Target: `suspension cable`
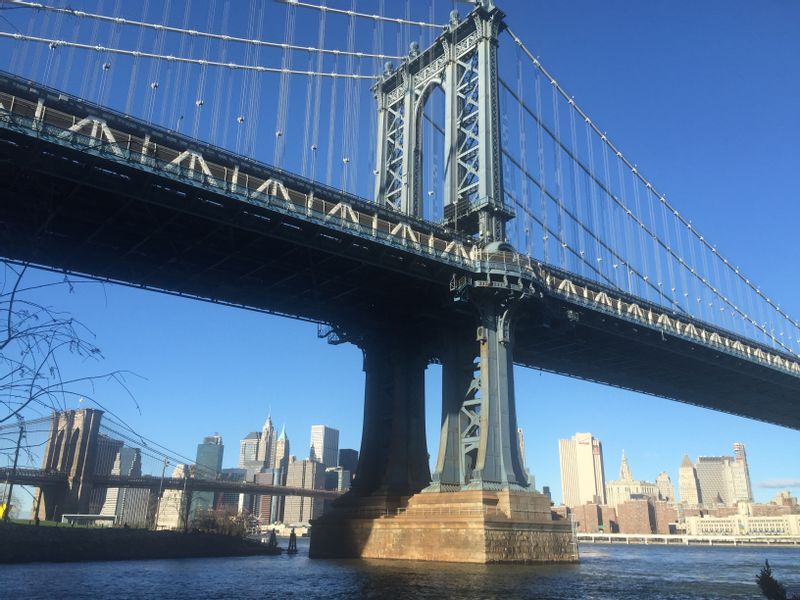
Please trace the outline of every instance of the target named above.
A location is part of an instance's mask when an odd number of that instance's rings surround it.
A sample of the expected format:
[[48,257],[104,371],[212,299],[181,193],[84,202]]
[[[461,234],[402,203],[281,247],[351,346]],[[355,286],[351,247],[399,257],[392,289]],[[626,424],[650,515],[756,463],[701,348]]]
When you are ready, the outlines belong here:
[[378,21],[383,21],[395,23],[401,25],[408,25],[428,28],[445,29],[446,25],[437,24],[420,21],[414,21],[409,19],[388,17],[381,15],[358,12],[353,10],[340,9],[322,5],[318,5],[297,0],[276,0],[277,2],[332,13],[361,18],[366,18]]
[[[543,124],[540,119],[528,106],[523,103],[524,107],[530,116],[540,124],[542,128],[571,160],[575,161],[605,194],[610,198],[638,225],[641,236],[653,239],[655,244],[659,245],[668,253],[684,268],[688,268],[687,262],[681,257],[676,255],[673,249],[666,244],[659,238],[649,226],[625,206],[620,199],[609,190],[606,184],[593,176],[588,168],[558,139],[556,134]],[[767,336],[772,339],[766,328],[759,325],[739,307],[733,304],[727,297],[723,296],[718,287],[713,285],[708,276],[704,276],[695,270],[690,270],[693,276],[699,279],[711,292],[743,317],[751,321]],[[513,97],[519,102],[521,102],[509,85],[502,79],[498,79],[501,86]],[[638,213],[639,211],[638,186],[634,180],[634,195]],[[645,244],[642,240],[641,254],[645,263],[644,271],[647,271]],[[708,253],[703,253],[704,273],[710,273],[705,262]],[[797,354],[781,343],[783,348],[792,354]],[[716,249],[712,247],[713,253],[717,254]],[[703,243],[707,243],[702,239]]]
[[669,203],[664,195],[658,192],[655,188],[617,148],[578,105],[574,101],[519,38],[510,28],[506,27],[505,30],[533,64],[544,76],[548,77],[554,89],[568,101],[574,104],[575,108],[578,112],[601,139],[631,171],[642,183],[646,185],[659,200],[665,204],[669,211],[687,227],[706,249],[711,251],[729,269],[754,292],[779,314],[796,328],[800,329],[800,323],[783,310],[754,285],[735,267],[712,246],[671,203]]
[[[6,0],[9,2],[27,8],[49,11],[70,15],[77,18],[84,18],[149,29],[198,37],[203,37],[220,41],[247,44],[289,50],[337,55],[351,55],[355,58],[397,60],[403,58],[399,56],[358,52],[350,52],[334,49],[319,48],[267,41],[258,39],[245,38],[167,25],[134,20],[65,8],[61,8],[23,0]],[[332,12],[339,12],[334,9],[328,9]],[[295,5],[294,1],[287,4]]]
[[215,61],[154,53],[105,47],[100,45],[94,45],[32,36],[16,33],[0,32],[0,38],[5,38],[36,43],[53,44],[57,46],[62,46],[101,52],[108,52],[121,55],[145,58],[175,63],[186,63],[205,66],[266,73],[287,73],[291,75],[317,76],[324,77],[376,81],[377,76],[332,72],[321,72],[292,69],[288,69],[258,65],[247,65],[238,63]]

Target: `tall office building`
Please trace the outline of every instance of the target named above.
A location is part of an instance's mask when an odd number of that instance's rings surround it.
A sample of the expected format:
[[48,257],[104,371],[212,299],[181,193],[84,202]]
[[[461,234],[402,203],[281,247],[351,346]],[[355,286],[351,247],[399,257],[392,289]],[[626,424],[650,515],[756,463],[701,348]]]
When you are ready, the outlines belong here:
[[258,451],[261,432],[249,432],[240,442],[240,447],[238,468],[246,468],[247,463],[251,465],[258,461]]
[[734,501],[752,501],[752,490],[746,452],[744,444],[740,442],[735,442],[733,446],[735,462],[732,469],[732,480]]
[[[204,438],[202,443],[197,445],[196,460],[196,477],[204,479],[214,479],[222,472],[222,466],[224,447],[221,436],[216,434]],[[203,491],[193,493],[191,511],[193,517],[200,512],[213,510],[214,504],[214,492]]]
[[[322,463],[308,459],[292,461],[288,464],[286,486],[310,489],[325,489],[325,467]],[[292,496],[286,496],[285,503],[283,522],[290,524],[306,524],[322,515],[324,506],[324,500],[315,498]]]
[[590,502],[600,504],[606,504],[605,480],[601,442],[589,433],[576,433],[572,438],[559,440],[559,446],[562,492],[562,502],[568,506],[576,506]]
[[679,488],[680,502],[689,505],[699,505],[701,501],[700,492],[696,471],[687,454],[685,455],[679,469]]
[[259,443],[257,455],[257,460],[261,462],[265,467],[270,468],[274,465],[276,448],[276,433],[271,420],[271,416],[268,416],[262,428]]
[[[101,515],[114,516],[116,525],[127,525],[131,527],[147,527],[150,491],[146,489],[128,488],[108,488],[105,501],[100,512]],[[116,458],[110,474],[124,476],[141,476],[141,454],[138,448],[131,448],[121,447]]]
[[317,462],[321,462],[326,467],[336,467],[338,464],[338,453],[339,431],[324,425],[313,425],[311,429],[311,440],[310,459]]
[[[102,434],[98,434],[97,441],[94,474],[99,475],[110,475],[117,457],[120,450],[123,446],[123,441],[112,438]],[[108,489],[100,487],[95,487],[91,490],[88,510],[89,514],[99,514],[105,502]]]
[[671,502],[676,502],[675,489],[671,479],[666,471],[662,471],[656,478],[656,485],[658,489],[660,500]]
[[752,502],[752,495],[749,472],[744,445],[737,442],[734,446],[735,456],[699,456],[695,464],[700,493],[700,502],[707,506],[711,506],[715,504],[733,505],[740,501]]
[[[278,485],[286,485],[286,480],[290,449],[290,443],[285,431],[285,425],[283,425],[275,444],[275,455],[273,467],[274,471],[274,482]],[[281,496],[273,496],[271,504],[271,522],[284,522],[284,517],[285,497]]]

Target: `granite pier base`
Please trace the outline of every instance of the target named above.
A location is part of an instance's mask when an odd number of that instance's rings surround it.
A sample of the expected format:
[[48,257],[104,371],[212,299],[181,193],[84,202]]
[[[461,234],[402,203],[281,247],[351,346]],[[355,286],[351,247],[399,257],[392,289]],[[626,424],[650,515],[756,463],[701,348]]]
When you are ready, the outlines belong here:
[[527,491],[476,491],[423,492],[407,498],[376,496],[364,498],[342,498],[330,512],[312,523],[310,554],[311,558],[371,558],[473,563],[569,563],[578,561],[577,546],[570,522],[553,520],[547,496]]

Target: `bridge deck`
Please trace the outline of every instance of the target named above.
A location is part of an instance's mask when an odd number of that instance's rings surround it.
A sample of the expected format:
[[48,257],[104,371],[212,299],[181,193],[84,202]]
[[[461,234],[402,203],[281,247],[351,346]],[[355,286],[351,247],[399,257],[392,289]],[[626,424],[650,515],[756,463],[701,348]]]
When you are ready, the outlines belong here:
[[617,290],[577,285],[584,293],[569,293],[547,282],[569,278],[547,267],[485,256],[462,238],[436,224],[410,219],[353,197],[124,117],[9,77],[0,78],[0,177],[4,183],[0,208],[0,256],[128,284],[332,324],[356,338],[377,325],[434,336],[436,331],[469,323],[474,318],[469,307],[452,304],[450,282],[467,277],[476,285],[518,286],[527,298],[516,333],[515,360],[520,364],[592,380],[800,429],[800,366],[796,358],[656,307],[640,306]]

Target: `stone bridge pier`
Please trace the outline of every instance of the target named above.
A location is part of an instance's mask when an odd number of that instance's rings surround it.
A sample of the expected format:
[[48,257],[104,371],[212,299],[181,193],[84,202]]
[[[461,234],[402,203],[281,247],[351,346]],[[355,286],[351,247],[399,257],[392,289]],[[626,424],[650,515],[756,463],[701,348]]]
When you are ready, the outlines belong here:
[[[504,290],[473,293],[469,301],[475,315],[474,322],[423,341],[400,331],[376,331],[360,343],[364,353],[365,387],[365,409],[360,460],[352,490],[334,503],[333,509],[312,524],[310,556],[315,557],[358,557],[482,563],[499,562],[576,562],[577,552],[570,522],[553,520],[548,498],[531,488],[518,445],[513,376],[513,346],[514,308],[520,300]],[[442,413],[440,443],[434,473],[430,474],[425,434],[424,371],[431,357],[442,363]]]

